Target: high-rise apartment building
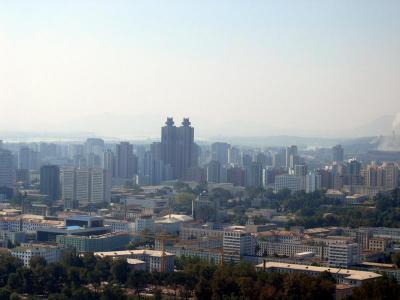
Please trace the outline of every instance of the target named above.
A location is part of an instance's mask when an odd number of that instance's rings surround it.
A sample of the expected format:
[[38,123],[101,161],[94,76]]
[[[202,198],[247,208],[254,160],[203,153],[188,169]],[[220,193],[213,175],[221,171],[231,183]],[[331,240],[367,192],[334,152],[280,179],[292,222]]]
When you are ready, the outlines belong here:
[[360,162],[355,159],[350,159],[352,160],[349,160],[347,168],[348,176],[348,184],[353,185],[357,185],[362,184],[363,180],[361,174],[361,170],[362,166]]
[[225,256],[227,260],[239,261],[243,255],[254,255],[255,251],[255,247],[256,241],[254,237],[251,233],[246,232],[243,228],[239,227],[232,226],[224,229],[223,242],[223,251]]
[[364,169],[364,184],[369,187],[381,187],[388,190],[394,189],[398,187],[399,169],[397,165],[393,163],[385,162],[380,166],[377,165],[374,161]]
[[298,164],[299,159],[298,154],[298,149],[296,145],[292,145],[292,146],[286,148],[286,167],[289,168],[293,169],[296,164]]
[[338,163],[342,163],[344,159],[344,151],[343,147],[339,144],[332,148],[332,161]]
[[208,164],[207,169],[207,182],[212,183],[220,183],[221,177],[221,165],[219,161],[213,160]]
[[220,162],[221,165],[227,165],[228,163],[228,155],[230,147],[229,143],[217,142],[211,145],[211,149],[212,159],[213,160]]
[[313,173],[310,173],[305,176],[305,189],[306,193],[311,193],[321,189],[321,175]]
[[384,162],[382,166],[383,171],[384,173],[384,177],[383,184],[386,188],[390,189],[394,189],[398,187],[399,187],[399,166],[393,163],[389,162]]
[[193,167],[197,166],[197,157],[195,154],[194,133],[194,129],[191,125],[189,118],[184,118],[181,125],[178,129],[178,175],[177,173],[178,178],[185,178],[187,174],[187,170]]
[[109,172],[111,176],[115,176],[115,157],[113,152],[109,149],[103,153],[103,162],[102,167]]
[[65,208],[70,209],[94,203],[108,202],[110,201],[111,179],[110,171],[98,168],[86,169],[66,168],[62,170],[62,196]]
[[252,162],[249,166],[245,168],[245,185],[249,187],[253,187],[258,188],[263,186],[263,180],[262,182],[263,176],[263,168],[261,164],[261,163],[256,162]]
[[240,165],[241,162],[240,151],[238,148],[234,147],[229,147],[228,152],[228,163],[232,165]]
[[0,187],[6,187],[11,188],[14,186],[15,182],[15,175],[14,158],[11,152],[7,150],[1,149],[0,150]]
[[20,169],[37,170],[39,167],[39,157],[38,152],[35,151],[27,147],[21,147],[18,152],[18,168]]
[[128,142],[122,142],[116,145],[116,155],[115,176],[119,178],[132,179],[137,172],[137,157],[133,153],[133,145]]
[[54,201],[59,199],[60,195],[60,171],[58,166],[54,165],[45,165],[40,168],[40,193],[48,196],[49,200]]
[[166,166],[171,168],[173,179],[181,179],[185,178],[188,169],[197,166],[197,158],[194,140],[194,128],[190,126],[191,124],[188,118],[184,118],[181,126],[177,128],[174,124],[173,118],[167,118],[165,125],[161,131],[161,159]]
[[295,165],[294,170],[294,175],[299,176],[305,176],[307,175],[308,169],[306,165]]
[[279,151],[272,154],[272,166],[275,168],[285,167],[286,165],[286,154],[285,149],[283,149]]
[[244,186],[245,174],[244,170],[240,167],[239,166],[235,166],[227,169],[227,181],[228,183],[232,183],[235,186]]
[[85,143],[84,146],[85,151],[86,155],[93,154],[98,156],[101,157],[104,151],[104,140],[100,138],[88,138]]

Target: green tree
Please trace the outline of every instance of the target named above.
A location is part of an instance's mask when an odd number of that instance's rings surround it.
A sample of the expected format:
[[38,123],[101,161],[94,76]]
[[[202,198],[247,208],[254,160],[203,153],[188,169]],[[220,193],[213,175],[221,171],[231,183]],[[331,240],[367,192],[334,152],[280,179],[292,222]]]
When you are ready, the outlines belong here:
[[145,288],[150,279],[148,273],[149,272],[141,271],[134,271],[130,273],[129,274],[127,282],[127,286],[135,290],[135,293],[138,294]]
[[111,265],[111,273],[113,280],[119,283],[123,284],[127,281],[129,270],[129,266],[126,259],[124,258],[118,258],[114,260],[113,261]]

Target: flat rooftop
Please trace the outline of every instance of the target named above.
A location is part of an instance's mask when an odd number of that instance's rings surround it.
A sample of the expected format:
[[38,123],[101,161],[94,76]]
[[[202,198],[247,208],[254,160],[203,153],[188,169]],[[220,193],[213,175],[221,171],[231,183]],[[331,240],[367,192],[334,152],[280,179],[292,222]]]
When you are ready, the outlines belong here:
[[[277,262],[266,262],[265,267],[267,269],[275,269],[280,268],[278,269],[296,270],[300,272],[316,272],[320,273],[324,272],[328,272],[334,275],[340,274],[345,278],[349,280],[355,280],[360,281],[378,278],[382,276],[382,275],[373,272],[348,269],[334,268],[314,266],[298,264],[283,263]],[[263,263],[256,266],[259,269],[263,269],[264,267]]]
[[66,217],[66,220],[70,220],[85,221],[102,220],[103,220],[103,217],[99,216],[80,215],[73,215],[75,216],[70,216]]
[[[157,257],[161,257],[163,252],[159,250],[145,249],[142,249],[138,250],[130,250],[116,251],[96,252],[94,254],[95,256],[104,257],[116,257],[120,256],[123,257],[128,257],[132,255],[147,255]],[[174,254],[166,252],[165,251],[166,256],[174,256]]]

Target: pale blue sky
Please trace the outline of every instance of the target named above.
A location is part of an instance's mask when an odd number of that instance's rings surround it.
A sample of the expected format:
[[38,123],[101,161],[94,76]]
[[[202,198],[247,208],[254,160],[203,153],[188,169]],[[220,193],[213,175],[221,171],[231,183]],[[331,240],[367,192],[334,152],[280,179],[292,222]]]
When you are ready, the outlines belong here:
[[[167,115],[191,117],[200,135],[223,134],[269,134],[287,129],[306,133],[351,127],[380,116],[400,112],[400,1],[322,1],[221,1],[132,1],[32,1],[0,0],[0,104],[7,113],[0,121],[1,129],[31,130],[88,130],[109,135],[158,135],[158,129]],[[119,121],[133,119],[132,127]],[[107,112],[109,124],[100,121]],[[239,120],[240,129],[233,127]]]

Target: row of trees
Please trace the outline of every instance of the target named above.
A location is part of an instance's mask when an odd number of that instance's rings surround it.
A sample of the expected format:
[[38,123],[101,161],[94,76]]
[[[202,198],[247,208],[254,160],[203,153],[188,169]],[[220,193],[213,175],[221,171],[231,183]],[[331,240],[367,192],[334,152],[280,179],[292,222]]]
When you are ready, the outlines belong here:
[[362,226],[381,227],[400,227],[400,190],[395,188],[391,193],[377,194],[374,198],[375,207],[361,206],[347,207],[343,207],[332,205],[327,206],[322,204],[327,204],[322,195],[320,205],[311,206],[308,202],[299,200],[303,205],[296,210],[294,210],[296,217],[292,224],[301,225],[306,227],[329,226],[339,226],[358,227]]
[[[324,299],[333,299],[335,288],[335,281],[329,273],[324,273],[317,277],[311,277],[300,274],[283,274],[260,272],[256,272],[253,266],[243,263],[221,266],[215,266],[208,262],[193,258],[181,258],[176,260],[177,272],[163,273],[130,270],[125,258],[113,260],[98,258],[91,255],[78,256],[73,253],[67,253],[60,263],[47,265],[42,258],[34,258],[29,269],[22,266],[21,262],[4,252],[0,256],[0,300],[7,299],[21,299],[22,294],[26,299],[35,299],[46,298],[55,300],[74,299],[117,299],[138,299],[145,288],[150,288],[154,299],[162,299],[161,292],[170,294],[172,298],[186,299],[195,297],[197,299]],[[387,278],[383,278],[378,281],[367,284],[355,289],[352,300],[365,299],[400,299],[400,287],[395,281]]]

